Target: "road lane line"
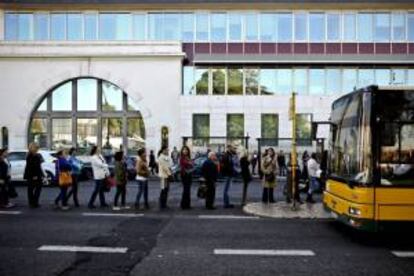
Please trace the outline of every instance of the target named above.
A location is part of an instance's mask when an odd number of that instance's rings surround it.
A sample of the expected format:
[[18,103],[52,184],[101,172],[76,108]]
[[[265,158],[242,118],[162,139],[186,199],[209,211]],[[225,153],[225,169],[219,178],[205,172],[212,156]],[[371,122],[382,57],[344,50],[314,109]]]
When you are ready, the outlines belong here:
[[248,219],[259,219],[259,217],[253,216],[247,216],[229,215],[199,215],[198,218],[201,219],[241,219],[239,220]]
[[20,211],[0,211],[0,215],[19,215],[23,212]]
[[105,247],[83,246],[73,246],[51,245],[43,245],[38,248],[39,251],[44,251],[65,252],[77,252],[98,253],[119,253],[123,254],[127,252],[129,248],[123,247]]
[[82,216],[93,217],[142,217],[145,215],[143,214],[131,214],[113,213],[91,213],[85,212],[87,213],[82,213]]
[[215,255],[236,255],[257,256],[315,256],[314,252],[310,250],[266,250],[236,249],[215,249],[214,252]]
[[392,254],[396,256],[396,257],[405,258],[414,258],[414,251],[392,251]]

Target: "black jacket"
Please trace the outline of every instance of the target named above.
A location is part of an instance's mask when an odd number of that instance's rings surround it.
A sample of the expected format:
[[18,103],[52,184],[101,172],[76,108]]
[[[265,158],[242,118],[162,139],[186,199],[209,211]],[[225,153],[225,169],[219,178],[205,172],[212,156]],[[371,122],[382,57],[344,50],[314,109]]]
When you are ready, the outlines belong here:
[[229,176],[231,177],[235,175],[233,160],[233,154],[228,151],[226,151],[222,157],[221,162],[221,172],[223,176]]
[[241,173],[242,177],[245,183],[246,182],[250,182],[252,179],[249,167],[250,163],[247,157],[243,157],[240,159]]
[[0,160],[0,178],[4,184],[8,183],[9,181],[9,177],[8,173],[9,167],[7,163],[3,160]]
[[202,174],[207,183],[214,183],[217,181],[218,175],[218,170],[217,166],[212,160],[208,159],[203,163],[202,170]]
[[29,153],[27,156],[26,161],[26,165],[24,173],[24,179],[29,180],[41,180],[44,176],[44,174],[41,165],[44,161],[41,155],[39,154],[33,154]]

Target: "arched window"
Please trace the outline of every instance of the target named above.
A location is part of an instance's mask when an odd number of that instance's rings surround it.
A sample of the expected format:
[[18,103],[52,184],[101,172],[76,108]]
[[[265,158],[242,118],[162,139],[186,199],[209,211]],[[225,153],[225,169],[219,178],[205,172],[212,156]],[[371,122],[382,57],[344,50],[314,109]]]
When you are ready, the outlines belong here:
[[122,148],[134,152],[145,144],[145,129],[143,120],[135,102],[121,89],[108,81],[92,78],[79,78],[70,80],[55,87],[44,97],[32,115],[29,130],[29,142],[38,142],[42,148],[55,149],[76,146],[80,153],[86,153],[92,145],[97,145],[103,148],[108,153]]
[[2,148],[8,148],[9,144],[9,137],[8,128],[6,127],[2,127],[2,134],[1,132],[2,138]]

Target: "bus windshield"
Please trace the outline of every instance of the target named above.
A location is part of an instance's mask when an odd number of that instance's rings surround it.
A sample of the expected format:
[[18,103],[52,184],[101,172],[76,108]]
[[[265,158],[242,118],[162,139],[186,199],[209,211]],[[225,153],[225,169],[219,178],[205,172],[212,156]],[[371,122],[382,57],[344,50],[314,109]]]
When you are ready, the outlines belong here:
[[372,181],[372,165],[371,142],[372,140],[370,128],[371,100],[371,93],[354,93],[340,99],[334,103],[331,116],[331,120],[333,124],[331,128],[330,146],[331,150],[330,163],[330,175],[340,179],[349,183],[353,183],[361,185],[369,185]]
[[401,90],[403,91],[379,91],[377,98],[377,104],[380,138],[380,170],[381,180],[380,184],[387,186],[397,185],[401,186],[414,185],[414,91]]

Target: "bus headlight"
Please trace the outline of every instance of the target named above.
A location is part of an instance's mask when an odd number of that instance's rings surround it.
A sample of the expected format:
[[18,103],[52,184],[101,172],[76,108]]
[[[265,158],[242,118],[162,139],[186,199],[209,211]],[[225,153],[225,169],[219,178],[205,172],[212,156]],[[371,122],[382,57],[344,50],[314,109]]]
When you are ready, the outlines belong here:
[[350,215],[359,216],[361,215],[361,210],[357,208],[353,207],[349,207],[349,213]]

